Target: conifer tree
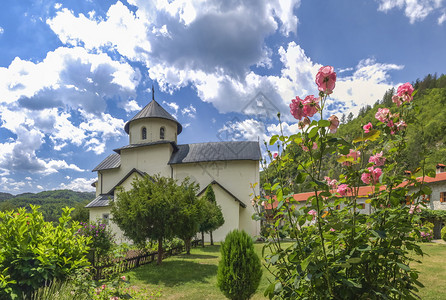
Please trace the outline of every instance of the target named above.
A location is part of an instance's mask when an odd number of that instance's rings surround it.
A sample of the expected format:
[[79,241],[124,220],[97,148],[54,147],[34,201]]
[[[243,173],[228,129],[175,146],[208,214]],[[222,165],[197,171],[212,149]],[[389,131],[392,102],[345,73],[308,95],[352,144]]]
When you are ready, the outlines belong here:
[[254,294],[258,287],[262,274],[262,270],[260,260],[255,252],[252,238],[246,232],[242,231],[234,230],[227,235],[221,246],[221,259],[219,263],[217,276],[218,286],[227,298],[235,300],[243,300],[248,299]]

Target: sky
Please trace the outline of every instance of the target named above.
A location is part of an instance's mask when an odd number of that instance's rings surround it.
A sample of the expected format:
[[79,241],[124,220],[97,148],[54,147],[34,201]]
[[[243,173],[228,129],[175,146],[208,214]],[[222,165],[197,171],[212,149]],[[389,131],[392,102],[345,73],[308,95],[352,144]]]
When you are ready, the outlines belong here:
[[79,191],[93,191],[91,184],[97,175],[90,171],[115,149],[128,144],[128,136],[124,131],[124,124],[151,100],[151,86],[155,88],[155,99],[183,125],[183,131],[178,137],[178,144],[234,140],[266,140],[280,129],[275,112],[281,112],[285,135],[298,132],[296,121],[289,113],[290,99],[318,93],[313,79],[321,66],[332,65],[337,73],[336,88],[328,101],[327,114],[356,114],[362,106],[375,104],[388,89],[435,73],[442,74],[446,68],[446,0],[271,0],[267,1],[125,0],[116,1],[78,0],[57,1],[49,0],[25,0],[5,2],[0,11],[0,191],[14,194],[67,188]]

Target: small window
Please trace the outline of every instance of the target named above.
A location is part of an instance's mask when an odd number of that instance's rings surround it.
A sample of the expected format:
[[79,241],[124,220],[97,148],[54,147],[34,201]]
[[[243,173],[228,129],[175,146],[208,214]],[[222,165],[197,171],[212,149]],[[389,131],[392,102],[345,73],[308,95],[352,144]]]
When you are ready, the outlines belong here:
[[164,139],[165,137],[165,129],[166,128],[162,127],[160,129],[160,139]]
[[365,209],[365,204],[364,203],[360,203],[359,206],[360,209]]
[[109,215],[108,213],[104,213],[103,215],[102,213],[102,223],[106,225],[110,224],[109,223]]
[[440,202],[446,202],[446,192],[440,192]]
[[143,140],[147,139],[147,131],[145,127],[144,128],[143,126],[141,135]]
[[430,195],[422,195],[421,199],[424,204],[428,204],[430,201]]

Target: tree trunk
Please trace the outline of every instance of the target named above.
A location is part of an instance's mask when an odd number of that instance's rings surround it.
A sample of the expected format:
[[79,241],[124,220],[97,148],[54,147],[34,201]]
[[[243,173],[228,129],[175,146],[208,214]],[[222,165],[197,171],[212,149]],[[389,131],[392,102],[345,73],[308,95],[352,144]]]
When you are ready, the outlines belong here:
[[441,239],[441,227],[442,221],[438,219],[434,219],[433,222],[434,226],[433,233],[434,239]]
[[191,243],[191,238],[187,239],[184,240],[185,244],[186,254],[189,255],[190,255]]
[[162,246],[163,247],[162,243],[163,239],[161,238],[159,238],[158,241],[158,252],[157,263],[159,266],[162,262],[163,256],[163,250]]
[[204,232],[203,231],[201,232],[202,238],[202,247],[204,248],[205,247],[204,244]]
[[210,239],[211,245],[214,245],[213,240],[212,230],[211,232],[210,230]]

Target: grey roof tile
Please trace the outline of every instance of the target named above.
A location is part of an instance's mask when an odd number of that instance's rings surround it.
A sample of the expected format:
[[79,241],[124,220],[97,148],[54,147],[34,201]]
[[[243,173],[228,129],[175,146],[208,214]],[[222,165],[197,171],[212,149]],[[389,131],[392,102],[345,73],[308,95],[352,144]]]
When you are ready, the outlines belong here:
[[109,169],[119,168],[121,163],[119,154],[111,154],[106,158],[98,165],[92,170],[92,172]]
[[242,160],[253,160],[258,161],[261,159],[261,155],[259,143],[255,141],[235,141],[233,142],[215,142],[191,144],[178,145],[178,150],[172,154],[169,164],[176,164],[200,162],[215,161]]
[[153,100],[140,111],[129,121],[126,123],[124,128],[127,134],[128,132],[129,134],[129,126],[131,122],[138,119],[149,118],[160,118],[169,120],[173,121],[177,123],[177,134],[180,134],[182,131],[182,125],[159,104],[154,100]]
[[177,146],[174,142],[165,140],[163,141],[159,141],[146,143],[138,144],[132,144],[124,146],[120,148],[119,148],[112,150],[118,153],[119,155],[121,151],[122,150],[136,148],[146,146],[161,144],[165,144],[170,143],[175,150],[176,152],[177,148]]
[[113,202],[113,196],[111,195],[100,195],[95,198],[95,199],[85,206],[85,208],[102,207],[109,206],[109,201],[112,200]]

